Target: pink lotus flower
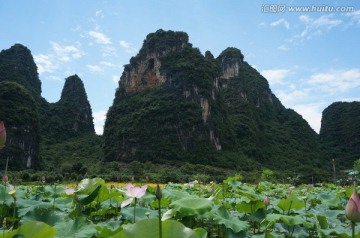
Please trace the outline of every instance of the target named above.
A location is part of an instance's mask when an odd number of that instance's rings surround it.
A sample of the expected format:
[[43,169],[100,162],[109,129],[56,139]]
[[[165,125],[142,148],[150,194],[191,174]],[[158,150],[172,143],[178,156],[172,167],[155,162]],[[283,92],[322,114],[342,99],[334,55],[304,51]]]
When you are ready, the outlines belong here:
[[65,191],[66,195],[70,195],[74,194],[75,190],[74,188],[69,188],[65,189]]
[[147,188],[147,185],[145,185],[141,187],[136,187],[131,184],[127,184],[125,193],[129,198],[121,203],[121,208],[128,206],[134,199],[140,198],[144,196],[146,192]]
[[6,141],[6,131],[3,121],[0,121],[0,148],[1,150],[4,146]]
[[360,200],[357,192],[354,190],[353,194],[352,194],[347,203],[345,209],[345,214],[348,219],[353,222],[360,222]]

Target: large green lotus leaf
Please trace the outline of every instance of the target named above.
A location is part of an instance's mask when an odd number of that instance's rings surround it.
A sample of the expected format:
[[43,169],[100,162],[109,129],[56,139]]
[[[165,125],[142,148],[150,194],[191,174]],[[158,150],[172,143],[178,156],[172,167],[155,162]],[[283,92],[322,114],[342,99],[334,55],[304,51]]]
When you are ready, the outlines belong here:
[[327,217],[323,215],[318,215],[316,216],[318,224],[321,229],[327,229],[329,226],[329,224],[327,220]]
[[[298,225],[293,226],[289,226],[284,223],[276,223],[274,226],[275,230],[282,234],[287,234],[286,238],[287,237],[306,238],[310,237],[309,236],[309,234],[306,228],[302,226]],[[291,236],[288,235],[291,234]]]
[[201,228],[197,228],[195,229],[194,230],[194,231],[197,235],[199,238],[207,238],[207,231],[205,229]]
[[217,210],[214,212],[213,219],[217,224],[221,224],[226,225],[224,226],[231,229],[236,233],[237,233],[248,228],[249,226],[247,223],[247,222],[239,220],[239,218],[232,216],[234,215],[229,214],[225,207],[222,205],[220,206],[219,206]]
[[266,232],[265,233],[265,234],[252,235],[251,238],[284,238],[284,235],[283,234],[279,234],[275,232],[277,231],[268,231]]
[[97,237],[110,237],[114,235],[122,230],[121,224],[119,221],[115,221],[113,220],[105,223],[104,222],[98,223],[96,227],[95,227],[98,232]]
[[65,192],[66,187],[61,185],[53,185],[51,186],[45,186],[45,191],[47,195],[48,193],[49,197],[53,197],[51,198],[55,197],[53,196],[58,197]]
[[0,201],[1,201],[7,205],[10,206],[14,201],[13,197],[8,194],[8,193],[10,190],[8,188],[1,185],[0,186]]
[[211,210],[213,205],[213,201],[205,198],[185,198],[172,202],[169,207],[178,212],[183,216],[187,216],[200,215],[205,213]]
[[73,198],[71,197],[59,197],[61,198],[56,198],[55,203],[55,208],[60,210],[63,211],[68,211],[71,206],[73,202]]
[[[156,217],[152,219],[146,219],[139,221],[134,224],[131,224],[123,227],[123,230],[111,237],[114,238],[159,238],[159,221]],[[162,238],[199,238],[196,232],[191,229],[186,227],[181,223],[177,221],[173,220],[169,220],[162,222]]]
[[[160,204],[162,208],[167,207],[168,207],[168,206],[171,202],[170,200],[163,197],[160,202],[162,203]],[[152,207],[156,208],[157,209],[159,207],[157,198],[156,200],[152,201],[149,205]]]
[[52,203],[48,202],[44,202],[31,199],[22,199],[17,201],[18,215],[20,217],[22,217],[29,212],[30,212],[36,209],[49,209],[52,207]]
[[309,228],[313,227],[313,224],[309,222],[308,222],[302,217],[298,215],[294,216],[285,215],[279,214],[268,214],[262,224],[265,224],[268,229],[276,223],[282,222],[289,226],[302,225],[307,228]]
[[99,203],[103,202],[112,198],[119,197],[123,194],[119,191],[114,189],[110,189],[106,186],[101,186],[101,188],[98,195],[97,200]]
[[258,201],[256,201],[244,202],[244,201],[236,205],[237,210],[240,212],[246,213],[250,214],[256,212],[258,209],[266,207],[265,206],[263,201],[256,200]]
[[55,225],[54,228],[56,228],[58,232],[54,238],[68,238],[72,237],[81,238],[85,238],[92,237],[94,233],[96,233],[95,225],[84,217],[79,217],[73,220],[71,219],[63,220]]
[[192,196],[188,193],[184,191],[173,190],[173,189],[168,188],[164,188],[163,190],[162,188],[162,193],[163,197],[171,201],[173,201],[185,198],[191,197]]
[[88,195],[79,195],[78,198],[78,202],[83,205],[85,205],[89,204],[96,199],[98,195],[102,186],[103,185],[97,185],[99,186]]
[[322,201],[321,202],[321,204],[326,205],[332,208],[340,208],[342,206],[340,197],[336,196],[336,194],[331,191],[332,192],[322,192],[318,194],[318,200]]
[[252,190],[248,189],[247,191],[241,190],[238,191],[238,195],[239,194],[246,197],[251,201],[262,201],[263,203],[264,196],[259,194]]
[[44,209],[36,207],[36,208],[30,211],[24,216],[23,215],[22,220],[23,222],[34,221],[40,221],[45,223],[51,226],[53,226],[58,222],[62,220],[62,217],[66,214],[63,214],[53,210],[52,208]]
[[[148,208],[136,206],[135,216],[136,220],[137,221],[148,218],[147,215],[148,213],[149,218],[157,218],[158,216],[158,211],[149,209]],[[121,209],[120,215],[121,214],[127,220],[133,222],[134,216],[134,207],[128,207]]]
[[288,211],[292,209],[297,210],[299,210],[305,207],[305,202],[302,200],[298,199],[296,195],[293,193],[285,199],[279,201],[277,205],[280,208],[284,211]]
[[93,178],[91,179],[88,178],[81,180],[79,184],[76,192],[79,193],[84,194],[88,194],[92,192],[94,190],[100,185],[105,185],[105,181],[103,179],[99,178]]
[[39,221],[30,221],[21,226],[17,229],[10,232],[2,233],[2,238],[12,238],[18,236],[18,237],[33,238],[51,238],[55,236],[56,230],[47,224]]

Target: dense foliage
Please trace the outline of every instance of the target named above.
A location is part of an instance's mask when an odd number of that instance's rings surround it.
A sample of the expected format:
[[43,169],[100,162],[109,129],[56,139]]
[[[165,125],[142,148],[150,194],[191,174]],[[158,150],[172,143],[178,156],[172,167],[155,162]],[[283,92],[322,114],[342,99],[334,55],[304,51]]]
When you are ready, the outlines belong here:
[[[285,171],[284,178],[296,175],[303,176],[303,181],[311,182],[311,179],[320,180],[325,179],[327,174],[324,170],[326,163],[322,153],[318,136],[301,116],[292,110],[286,109],[272,93],[266,80],[246,62],[240,50],[233,48],[226,49],[215,60],[209,51],[204,57],[198,49],[191,47],[183,33],[166,32],[161,30],[148,35],[139,54],[132,59],[124,71],[127,75],[126,82],[121,81],[112,106],[107,115],[104,133],[105,160],[111,161],[129,162],[133,160],[172,164],[176,162],[187,161],[192,163],[226,167],[245,171],[269,169]],[[161,64],[160,73],[167,79],[161,85],[133,92],[126,91],[126,87],[134,80],[138,80],[139,75],[131,76],[132,72],[148,67],[150,60],[159,60]],[[145,76],[141,81],[147,81]]]
[[[0,210],[2,227],[0,231],[4,238],[17,237],[21,236],[29,238],[41,236],[43,238],[59,237],[128,238],[158,237],[169,238],[186,238],[275,237],[301,238],[310,237],[328,237],[351,238],[351,232],[350,221],[346,219],[344,208],[354,188],[329,185],[320,187],[308,186],[295,187],[287,184],[273,184],[269,182],[261,182],[256,185],[242,183],[237,176],[226,179],[222,183],[200,184],[196,181],[185,184],[169,183],[157,188],[153,185],[135,187],[129,183],[126,187],[118,184],[106,184],[102,178],[84,179],[77,185],[66,186],[58,184],[48,185],[45,177],[35,186],[19,186],[13,187],[7,183],[0,185],[0,195],[3,202]],[[360,236],[360,227],[357,223],[355,230],[355,238]]]
[[322,117],[320,134],[320,138],[322,142],[327,149],[327,156],[332,159],[335,159],[339,164],[340,168],[348,168],[353,164],[356,159],[360,158],[360,102],[336,102],[327,107],[322,113]]
[[37,68],[33,58],[29,49],[24,46],[20,44],[16,44],[7,50],[2,50],[0,53],[0,81],[14,81],[22,85],[30,91],[33,96],[40,95],[41,91],[41,82],[38,77]]
[[[271,92],[267,81],[255,70],[245,62],[244,62],[240,68],[239,76],[226,80],[222,80],[222,83],[226,85],[223,90],[225,104],[228,105],[228,112],[229,116],[237,142],[237,149],[245,155],[260,164],[266,164],[267,168],[286,170],[291,173],[299,173],[309,178],[313,174],[320,179],[323,175],[321,170],[323,169],[322,161],[321,146],[318,139],[318,135],[312,130],[308,124],[301,116],[291,109],[285,109],[281,103]],[[246,168],[250,165],[243,164]]]
[[60,100],[55,103],[44,105],[45,110],[44,111],[42,125],[42,133],[44,142],[48,143],[61,142],[67,139],[82,135],[83,134],[91,133],[95,134],[91,107],[88,101],[83,83],[77,75],[74,75],[67,78],[65,81]]
[[[360,158],[359,103],[335,103],[324,111],[320,136],[315,133],[304,119],[293,110],[285,108],[270,90],[267,80],[246,62],[240,50],[232,47],[227,48],[216,58],[208,51],[204,55],[190,44],[188,35],[184,32],[158,30],[148,35],[138,54],[126,66],[112,105],[108,112],[103,137],[95,135],[91,108],[81,79],[76,74],[67,78],[59,102],[49,104],[41,95],[41,85],[31,51],[19,44],[0,52],[0,120],[5,121],[9,136],[7,149],[0,153],[1,158],[10,158],[10,175],[25,181],[36,181],[43,173],[54,181],[79,180],[85,176],[101,175],[107,180],[129,180],[133,177],[142,181],[147,175],[158,182],[179,181],[200,178],[204,181],[221,180],[227,175],[239,172],[249,181],[257,181],[264,171],[272,172],[276,181],[288,181],[298,178],[303,182],[332,180],[334,166],[338,170],[351,168],[354,160]],[[21,169],[30,163],[31,170],[11,174],[13,169]],[[33,171],[34,167],[46,171]],[[6,159],[1,159],[0,164],[4,165]]]
[[17,170],[22,169],[26,166],[34,168],[39,165],[37,163],[37,158],[39,154],[40,132],[38,109],[33,97],[25,87],[15,82],[8,81],[0,82],[0,120],[4,121],[7,132],[7,142],[5,147],[6,148],[0,151],[0,165],[4,168],[8,157],[10,167]]

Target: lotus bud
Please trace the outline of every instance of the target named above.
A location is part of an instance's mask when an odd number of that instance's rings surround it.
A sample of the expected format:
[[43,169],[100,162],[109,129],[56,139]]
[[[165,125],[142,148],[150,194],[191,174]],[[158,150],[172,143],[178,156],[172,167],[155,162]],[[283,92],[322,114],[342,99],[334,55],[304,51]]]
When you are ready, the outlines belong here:
[[7,174],[4,174],[2,178],[2,180],[4,183],[8,182],[8,178]]
[[354,190],[353,194],[352,194],[347,203],[345,209],[345,214],[348,219],[353,222],[360,222],[360,200],[357,192]]
[[267,195],[264,199],[264,203],[266,207],[267,206],[270,205],[270,199]]
[[3,121],[0,121],[0,148],[1,150],[4,146],[6,141],[6,131]]
[[160,200],[162,198],[162,194],[159,184],[157,184],[155,195],[158,200]]

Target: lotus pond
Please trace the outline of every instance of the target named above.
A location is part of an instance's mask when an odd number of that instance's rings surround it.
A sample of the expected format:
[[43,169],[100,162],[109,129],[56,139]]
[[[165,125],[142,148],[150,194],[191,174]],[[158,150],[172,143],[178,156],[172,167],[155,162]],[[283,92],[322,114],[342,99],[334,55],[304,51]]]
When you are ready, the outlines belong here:
[[[307,185],[296,187],[290,185],[261,182],[256,185],[240,183],[235,176],[219,183],[204,185],[194,182],[186,184],[167,183],[160,186],[140,184],[128,185],[106,184],[102,178],[85,179],[75,186],[55,185],[10,186],[8,182],[0,185],[1,209],[1,223],[0,237],[7,238],[17,237],[36,238],[60,237],[69,238],[107,237],[120,238],[186,238],[243,237],[352,237],[350,222],[346,217],[344,209],[353,191],[353,187],[344,187],[332,185],[325,185],[318,187]],[[355,237],[360,237],[360,225],[355,227]]]

